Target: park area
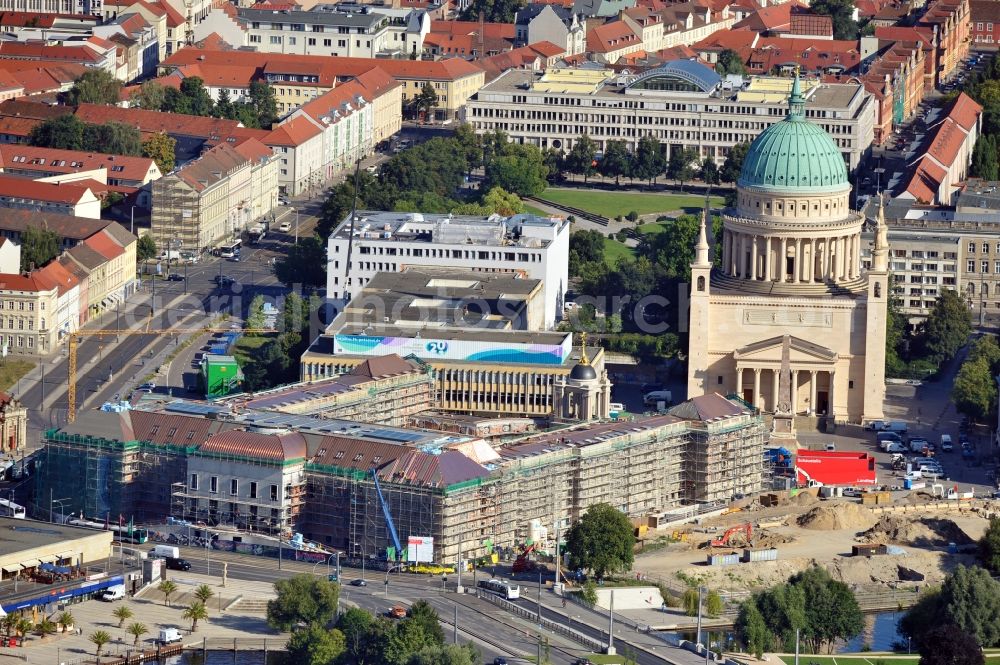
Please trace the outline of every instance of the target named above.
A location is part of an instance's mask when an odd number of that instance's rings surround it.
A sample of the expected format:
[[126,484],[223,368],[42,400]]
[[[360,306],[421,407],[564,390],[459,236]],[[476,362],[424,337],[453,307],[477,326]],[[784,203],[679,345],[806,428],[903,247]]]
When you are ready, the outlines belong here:
[[[625,215],[633,211],[641,215],[661,214],[672,212],[697,212],[703,208],[705,200],[703,196],[697,195],[647,193],[565,188],[547,188],[538,198],[560,205],[574,207],[610,219]],[[710,204],[714,209],[724,205],[724,199],[713,195],[710,199]]]
[[18,381],[22,377],[32,370],[35,366],[33,362],[22,360],[18,360],[7,358],[0,365],[0,390],[8,390],[14,386]]

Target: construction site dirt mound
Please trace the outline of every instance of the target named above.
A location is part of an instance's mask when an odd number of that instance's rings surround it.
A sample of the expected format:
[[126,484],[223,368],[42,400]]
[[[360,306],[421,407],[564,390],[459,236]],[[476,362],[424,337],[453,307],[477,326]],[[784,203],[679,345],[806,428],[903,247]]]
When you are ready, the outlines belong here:
[[904,499],[905,502],[912,505],[923,504],[934,501],[936,498],[933,494],[925,491],[911,491]]
[[813,530],[861,530],[870,528],[876,520],[873,514],[869,509],[853,503],[838,503],[819,506],[812,509],[797,519],[797,523],[801,528]]
[[914,519],[893,515],[883,515],[871,528],[858,535],[857,540],[867,543],[894,543],[917,546],[945,546],[952,542],[962,546],[974,542],[953,520],[934,517],[926,517]]
[[797,541],[795,537],[787,534],[783,534],[768,530],[762,529],[758,529],[754,534],[754,547],[759,548],[772,548]]
[[801,506],[809,506],[818,503],[819,499],[815,494],[808,492],[799,492],[791,501],[795,504]]

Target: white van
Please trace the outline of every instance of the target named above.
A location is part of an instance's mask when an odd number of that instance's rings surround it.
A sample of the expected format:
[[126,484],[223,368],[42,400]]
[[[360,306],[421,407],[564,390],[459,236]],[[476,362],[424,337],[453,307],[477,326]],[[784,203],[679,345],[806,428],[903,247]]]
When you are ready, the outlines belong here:
[[169,644],[179,642],[182,640],[180,632],[175,628],[161,628],[158,637],[157,642],[161,644]]
[[888,423],[888,424],[885,430],[899,434],[904,435],[908,432],[908,427],[907,423],[899,421],[895,421]]
[[123,585],[116,585],[106,589],[100,596],[100,599],[106,602],[111,602],[124,599],[126,595],[126,587]]

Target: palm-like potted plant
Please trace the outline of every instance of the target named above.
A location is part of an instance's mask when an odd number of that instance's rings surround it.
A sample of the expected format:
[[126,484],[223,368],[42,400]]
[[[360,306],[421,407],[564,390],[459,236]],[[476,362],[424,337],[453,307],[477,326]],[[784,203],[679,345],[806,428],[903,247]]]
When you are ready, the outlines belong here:
[[163,580],[157,587],[162,594],[163,592],[165,604],[169,606],[169,597],[179,589],[176,584],[169,580]]
[[96,646],[96,656],[98,665],[99,665],[102,651],[105,645],[111,641],[112,639],[111,635],[107,632],[102,630],[98,630],[89,635],[88,639]]
[[191,604],[184,612],[182,616],[192,622],[191,632],[193,633],[197,631],[198,620],[203,620],[208,618],[208,613],[204,603],[197,601]]
[[148,629],[143,623],[137,622],[132,622],[126,629],[128,633],[134,637],[134,646],[138,646],[141,636],[148,633]]
[[119,620],[118,627],[120,630],[127,620],[133,617],[133,613],[126,605],[121,605],[114,610],[113,615]]
[[195,588],[194,595],[207,609],[207,603],[215,594],[211,587],[205,583]]
[[47,618],[43,618],[35,627],[36,634],[43,639],[48,636],[57,632],[57,628],[56,623]]
[[62,632],[70,632],[75,624],[75,618],[71,612],[67,611],[63,611],[56,619],[57,624],[62,625]]

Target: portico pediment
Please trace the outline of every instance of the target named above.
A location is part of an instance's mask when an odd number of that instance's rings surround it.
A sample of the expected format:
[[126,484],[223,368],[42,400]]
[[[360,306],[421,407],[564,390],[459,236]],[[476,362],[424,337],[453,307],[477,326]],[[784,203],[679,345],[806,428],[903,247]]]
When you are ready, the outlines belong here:
[[[750,361],[772,364],[781,364],[783,336],[776,336],[767,339],[754,342],[737,349],[733,352],[734,359],[738,361]],[[794,336],[790,336],[790,363],[830,363],[837,360],[838,354],[829,348],[802,339]]]

